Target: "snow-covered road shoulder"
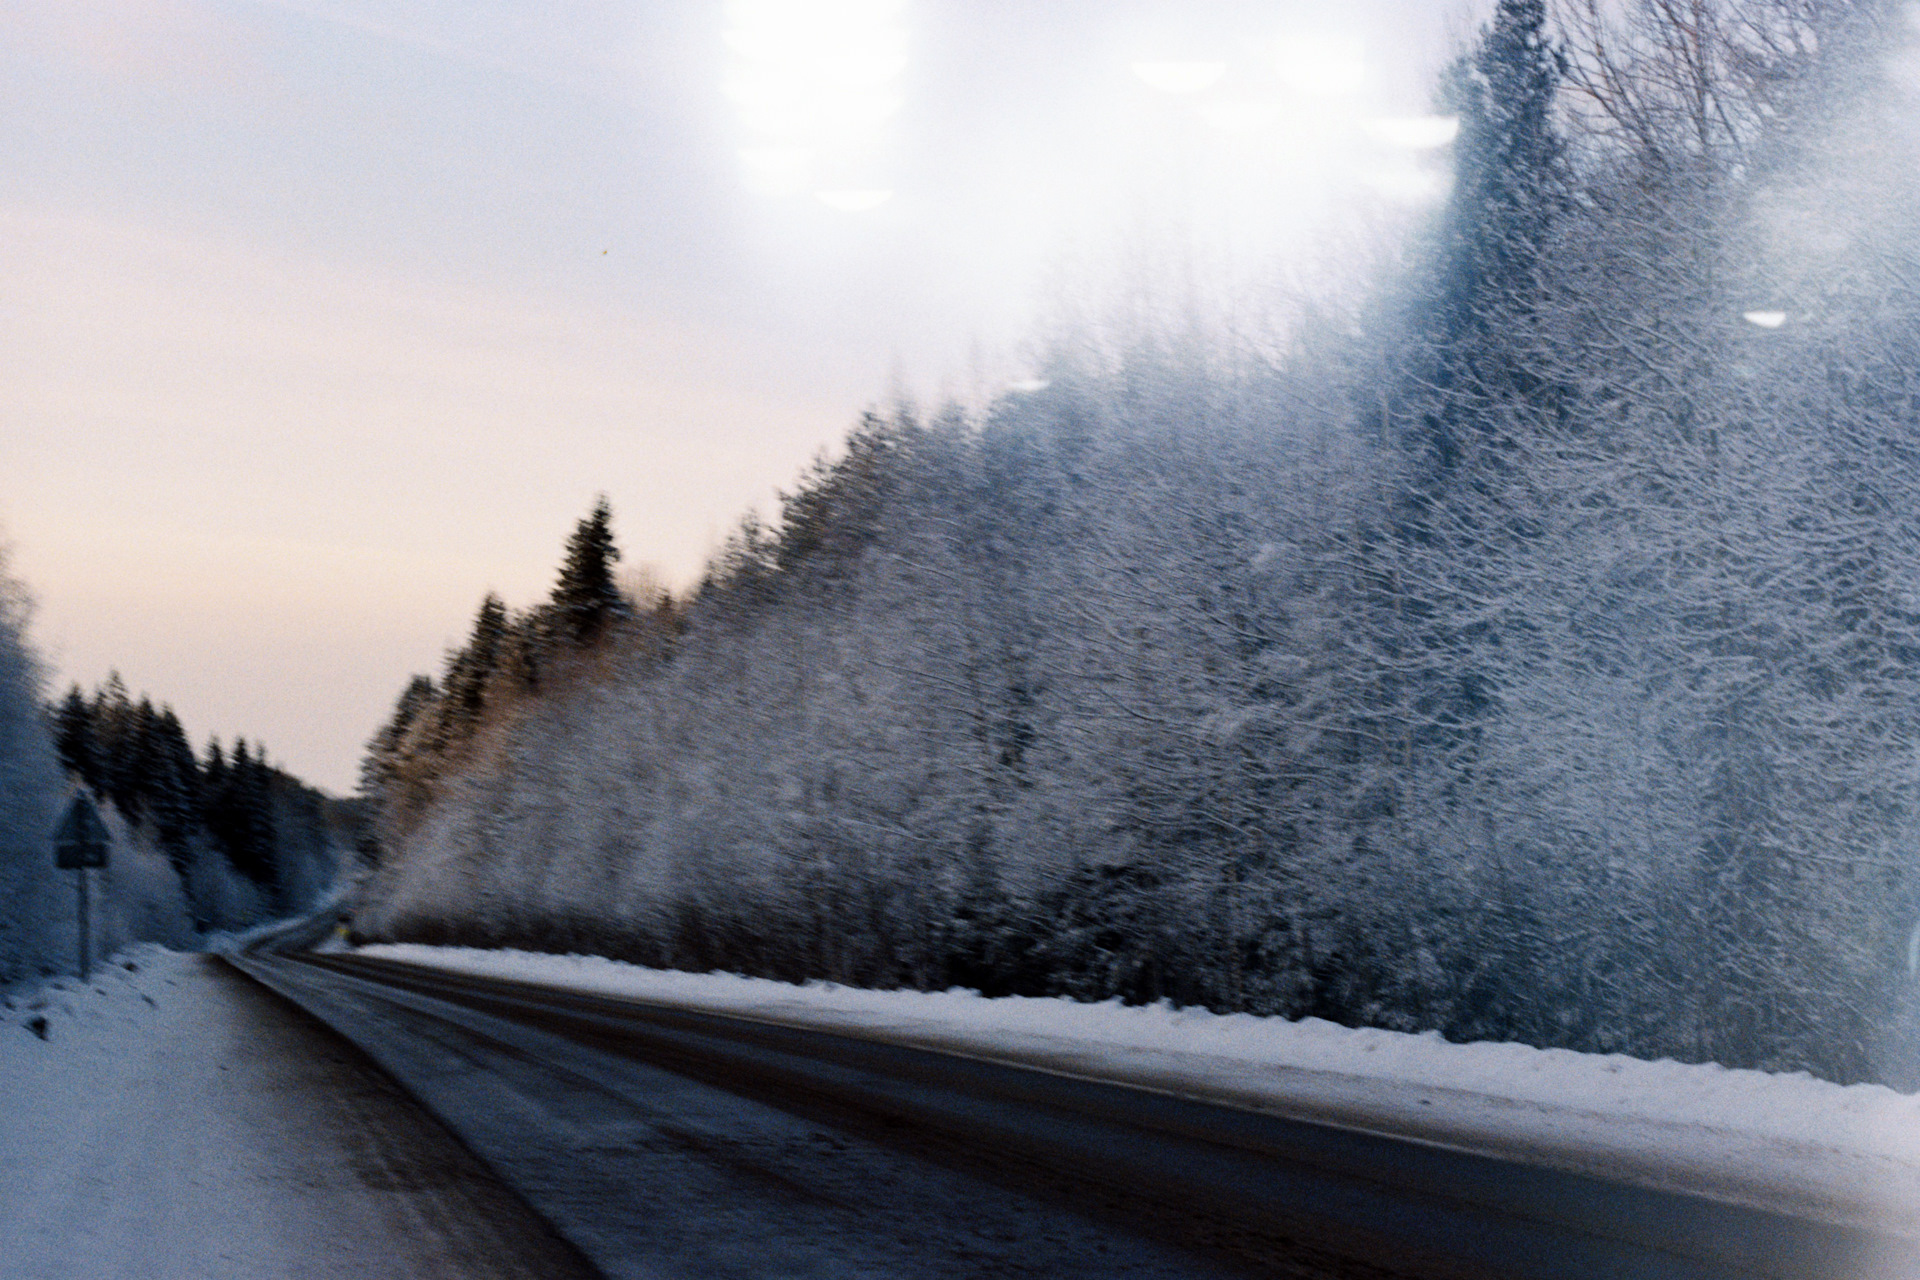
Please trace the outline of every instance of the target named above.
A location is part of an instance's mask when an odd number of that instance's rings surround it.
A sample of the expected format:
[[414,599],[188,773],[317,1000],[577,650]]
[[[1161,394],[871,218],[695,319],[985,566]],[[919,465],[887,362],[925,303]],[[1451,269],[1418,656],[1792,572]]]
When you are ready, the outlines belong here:
[[588,1276],[589,1269],[457,1142],[347,1045],[214,958],[140,945],[99,966],[88,983],[63,977],[0,1002],[0,1275],[25,1280],[307,1280],[385,1275],[504,1280]]
[[1438,1037],[1244,1015],[1028,998],[987,999],[970,992],[871,991],[818,983],[801,986],[731,975],[659,971],[600,958],[380,944],[359,954],[910,1044],[1144,1087],[1207,1101],[1405,1136],[1539,1164],[1920,1237],[1920,1099],[1874,1085],[1839,1086],[1813,1078],[1492,1043],[1451,1044]]

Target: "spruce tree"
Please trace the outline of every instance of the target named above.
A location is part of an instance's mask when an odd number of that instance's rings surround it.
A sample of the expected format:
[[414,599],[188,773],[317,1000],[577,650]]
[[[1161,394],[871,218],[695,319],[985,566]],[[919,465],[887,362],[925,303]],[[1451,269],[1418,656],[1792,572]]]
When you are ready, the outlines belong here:
[[382,817],[400,807],[400,783],[414,757],[408,746],[422,717],[436,716],[440,693],[431,677],[415,674],[404,689],[390,717],[369,742],[360,768],[359,791],[377,820],[368,823],[358,849],[367,862],[378,862],[380,854]]
[[115,799],[125,815],[137,821],[148,817],[162,767],[159,716],[148,696],[143,695],[129,718],[118,755]]
[[150,783],[151,811],[160,845],[177,872],[186,877],[191,856],[191,835],[199,823],[199,768],[181,723],[171,707],[161,707],[155,726],[156,752],[156,773]]
[[1455,183],[1445,223],[1447,263],[1438,319],[1444,333],[1459,337],[1484,324],[1489,306],[1511,305],[1535,292],[1538,261],[1554,218],[1565,207],[1568,189],[1564,141],[1553,123],[1553,108],[1564,74],[1564,58],[1545,37],[1545,0],[1501,0],[1473,55],[1450,74],[1447,92],[1460,116],[1460,133],[1455,148]]
[[91,719],[100,759],[100,788],[102,796],[124,812],[131,812],[134,803],[131,797],[133,763],[131,753],[133,748],[134,708],[121,675],[116,670],[110,672],[107,681],[96,690],[92,704]]
[[537,606],[510,616],[506,633],[503,637],[498,669],[506,687],[528,694],[537,693],[540,687],[541,661],[545,610]]
[[1498,422],[1515,403],[1551,400],[1549,389],[1529,367],[1523,331],[1540,295],[1540,273],[1555,221],[1568,205],[1570,185],[1564,141],[1554,123],[1553,107],[1565,73],[1564,57],[1545,37],[1545,0],[1501,0],[1475,51],[1456,62],[1445,74],[1441,101],[1459,117],[1452,193],[1435,229],[1427,286],[1419,300],[1415,329],[1423,336],[1413,372],[1415,427],[1407,444],[1423,459],[1424,487],[1443,492],[1461,466],[1496,461],[1484,447],[1499,433]]
[[498,596],[489,591],[481,604],[467,645],[449,655],[439,707],[439,738],[444,747],[469,738],[478,726],[493,681],[505,655],[509,624],[506,608]]
[[565,558],[551,601],[557,631],[564,638],[582,646],[595,643],[616,620],[629,616],[632,608],[614,581],[613,566],[621,557],[611,535],[611,511],[607,498],[602,494],[590,514],[581,520],[568,540]]
[[256,882],[276,888],[280,888],[279,849],[275,797],[278,771],[269,764],[264,745],[255,744],[253,754],[242,776],[240,815],[244,841],[250,853]]
[[235,862],[232,845],[233,769],[218,737],[210,737],[200,773],[199,810],[203,826],[215,846],[225,854],[230,864]]
[[53,716],[55,744],[61,761],[66,769],[97,794],[101,791],[101,767],[99,747],[94,733],[91,707],[79,684],[75,683],[56,708]]
[[260,885],[270,884],[274,876],[274,828],[271,804],[271,772],[262,749],[256,754],[244,738],[237,738],[220,776],[219,786],[209,805],[208,825],[236,869]]

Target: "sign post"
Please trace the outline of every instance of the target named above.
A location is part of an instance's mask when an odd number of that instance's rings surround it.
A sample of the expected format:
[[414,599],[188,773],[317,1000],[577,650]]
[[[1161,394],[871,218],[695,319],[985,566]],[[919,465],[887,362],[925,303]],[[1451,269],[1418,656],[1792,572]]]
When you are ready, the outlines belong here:
[[54,835],[55,864],[58,869],[73,869],[77,877],[78,952],[80,973],[83,983],[90,978],[91,931],[89,909],[89,869],[106,867],[110,836],[92,800],[84,790],[75,795]]

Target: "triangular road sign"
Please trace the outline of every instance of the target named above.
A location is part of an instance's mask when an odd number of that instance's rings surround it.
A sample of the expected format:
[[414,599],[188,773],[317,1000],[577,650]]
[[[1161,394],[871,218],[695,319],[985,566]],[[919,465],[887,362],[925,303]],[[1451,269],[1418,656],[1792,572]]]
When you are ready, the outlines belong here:
[[70,869],[106,866],[110,835],[93,802],[85,791],[76,793],[54,835],[56,866],[61,869]]

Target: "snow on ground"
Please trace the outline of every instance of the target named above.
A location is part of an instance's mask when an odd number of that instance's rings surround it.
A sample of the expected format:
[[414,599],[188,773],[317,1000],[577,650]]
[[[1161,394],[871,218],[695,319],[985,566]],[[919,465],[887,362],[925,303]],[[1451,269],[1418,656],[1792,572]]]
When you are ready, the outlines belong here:
[[96,968],[88,984],[70,976],[0,997],[0,1273],[10,1280],[301,1280],[388,1275],[551,1279],[586,1275],[574,1255],[441,1129],[356,1055],[248,980],[208,957],[145,945],[123,952]]
[[402,945],[360,947],[360,954],[895,1041],[1148,1087],[1247,1108],[1330,1121],[1740,1202],[1920,1235],[1920,1099],[1874,1085],[1839,1086],[1801,1073],[1777,1074],[1495,1043],[1451,1044],[1438,1037],[1199,1010],[1078,1003],[1063,999],[985,998],[971,992],[871,991],[821,983],[798,986],[760,979],[654,970],[601,958]]

